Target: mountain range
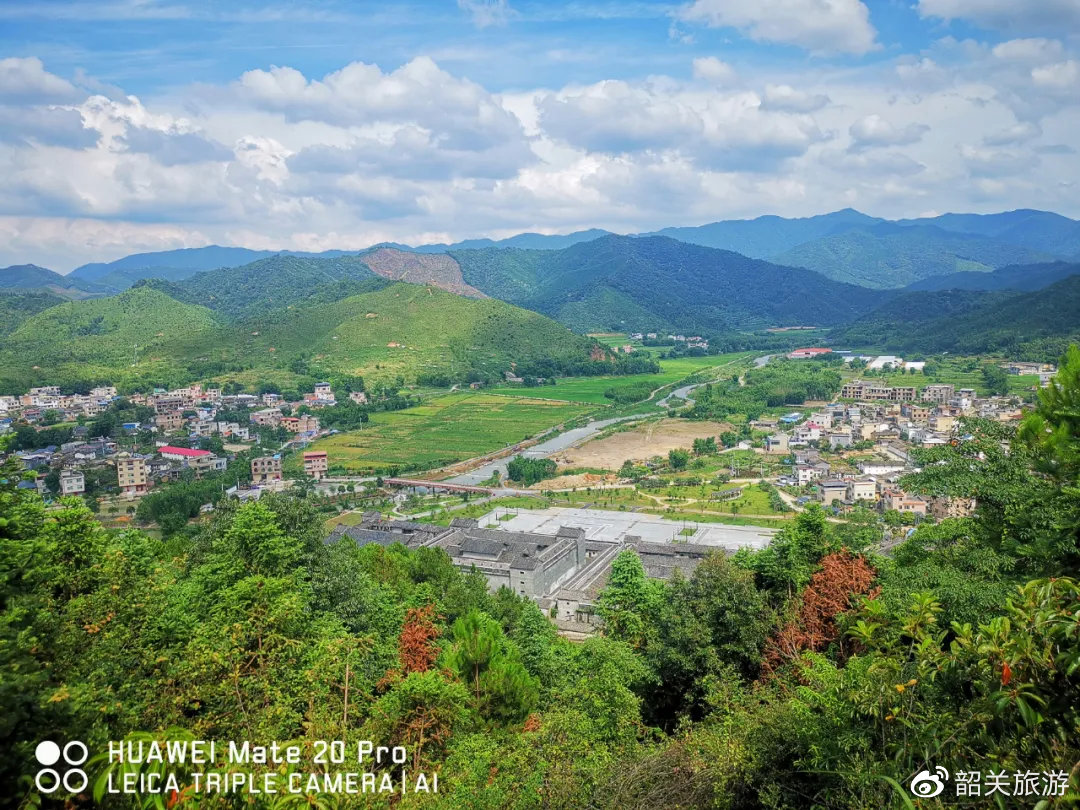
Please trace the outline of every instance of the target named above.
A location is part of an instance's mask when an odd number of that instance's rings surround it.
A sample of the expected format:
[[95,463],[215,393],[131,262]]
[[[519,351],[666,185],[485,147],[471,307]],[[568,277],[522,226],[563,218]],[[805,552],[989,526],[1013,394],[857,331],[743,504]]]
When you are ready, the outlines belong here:
[[163,383],[224,374],[295,376],[317,371],[415,379],[425,374],[497,376],[517,363],[555,362],[565,368],[594,354],[597,345],[581,333],[597,331],[673,331],[719,338],[769,327],[808,325],[831,328],[831,344],[925,351],[1005,351],[1051,355],[1080,331],[1080,262],[1062,260],[1080,247],[1077,222],[1047,212],[1019,211],[993,215],[958,215],[890,222],[847,210],[805,219],[766,217],[626,237],[595,230],[555,237],[527,233],[499,242],[484,240],[411,249],[393,245],[316,254],[213,247],[134,255],[106,264],[84,265],[66,276],[29,264],[0,270],[0,385],[17,389],[52,379],[149,379]]
[[[989,272],[1008,265],[1080,260],[1080,222],[1049,212],[1026,209],[994,214],[947,214],[926,218],[890,221],[848,209],[803,219],[766,216],[753,219],[720,221],[698,226],[667,228],[634,236],[665,236],[682,242],[736,252],[748,257],[816,270],[834,279],[876,288],[901,288],[933,277],[960,272]],[[591,229],[564,235],[525,233],[501,240],[476,239],[450,244],[430,244],[414,247],[386,242],[361,251],[329,250],[321,253],[277,252],[215,246],[128,255],[113,262],[82,265],[64,277],[68,282],[16,272],[17,268],[0,269],[0,286],[51,287],[75,297],[121,291],[142,277],[178,281],[201,271],[240,266],[275,255],[322,259],[370,253],[380,248],[420,254],[446,254],[489,249],[561,250],[611,235],[605,230]]]

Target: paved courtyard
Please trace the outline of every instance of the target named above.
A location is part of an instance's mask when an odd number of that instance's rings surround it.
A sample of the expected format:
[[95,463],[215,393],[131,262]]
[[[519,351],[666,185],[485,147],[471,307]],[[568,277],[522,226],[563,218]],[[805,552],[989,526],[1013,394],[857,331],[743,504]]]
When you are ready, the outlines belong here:
[[[659,543],[686,542],[719,547],[733,551],[742,547],[761,548],[767,545],[776,530],[751,526],[741,526],[673,520],[654,515],[628,512],[560,507],[537,510],[517,509],[498,509],[480,518],[480,526],[496,525],[505,530],[523,531],[554,535],[563,526],[582,528],[589,539],[610,542],[620,541],[625,535],[637,535],[647,542]],[[693,536],[680,533],[686,528],[694,530]],[[505,514],[514,514],[510,520],[497,519]]]

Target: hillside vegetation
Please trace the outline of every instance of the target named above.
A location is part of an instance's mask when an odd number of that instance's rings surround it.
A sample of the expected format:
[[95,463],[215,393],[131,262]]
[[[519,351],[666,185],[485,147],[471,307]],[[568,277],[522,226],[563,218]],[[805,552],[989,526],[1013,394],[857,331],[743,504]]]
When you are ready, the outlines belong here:
[[179,302],[159,291],[146,287],[138,287],[114,297],[68,302],[54,306],[28,318],[0,343],[0,385],[5,390],[24,390],[27,386],[53,380],[62,381],[95,379],[123,381],[160,375],[163,380],[178,380],[177,372],[204,346],[212,346],[220,333],[220,326],[214,314],[207,308]]
[[975,354],[988,352],[1003,353],[1018,359],[1052,360],[1062,353],[1071,336],[1080,335],[1080,276],[1074,275],[1041,290],[1026,293],[1010,292],[949,291],[906,294],[849,326],[835,331],[832,340],[859,345],[875,345],[909,351]]
[[39,312],[62,303],[66,299],[48,290],[9,291],[0,291],[0,338],[13,332],[27,319]]
[[[0,390],[15,391],[46,382],[113,381],[123,386],[174,385],[193,379],[224,378],[257,370],[261,380],[347,373],[389,382],[425,380],[440,385],[472,379],[494,381],[513,369],[536,376],[579,375],[655,370],[646,361],[608,358],[592,339],[575,334],[553,320],[497,300],[464,298],[433,287],[384,281],[364,270],[368,278],[340,280],[313,290],[309,301],[281,309],[259,311],[225,284],[212,296],[208,279],[220,270],[176,284],[157,281],[142,283],[114,297],[61,304],[28,317],[0,343]],[[225,309],[219,313],[199,304],[195,284],[206,285],[204,300]],[[376,289],[345,297],[329,294],[349,292],[342,284]],[[272,300],[283,287],[267,284],[262,294]],[[306,271],[305,260],[277,256],[270,262],[300,262],[300,271]],[[251,309],[252,319],[228,319]],[[284,272],[283,284],[297,277]]]
[[946,290],[953,289],[976,290],[1013,290],[1032,291],[1041,289],[1070,276],[1080,274],[1080,263],[1054,262],[1031,265],[1012,265],[998,269],[992,272],[962,272],[928,278],[909,285],[907,290]]
[[598,331],[606,329],[645,328],[717,331],[775,325],[844,323],[882,302],[881,294],[832,281],[816,273],[747,258],[739,254],[687,244],[663,237],[639,238],[608,236],[558,251],[488,250],[454,252],[467,282],[493,296],[549,315],[579,331]]

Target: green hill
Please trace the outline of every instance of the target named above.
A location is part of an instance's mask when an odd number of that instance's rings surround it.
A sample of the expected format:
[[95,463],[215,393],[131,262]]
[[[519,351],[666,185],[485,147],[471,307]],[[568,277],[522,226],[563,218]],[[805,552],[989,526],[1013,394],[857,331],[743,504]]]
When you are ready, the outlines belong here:
[[803,218],[790,218],[768,215],[746,220],[726,220],[693,227],[669,227],[647,235],[664,236],[688,243],[732,251],[754,258],[769,259],[798,245],[856,227],[872,225],[884,221],[849,208],[831,213]]
[[487,294],[554,317],[577,331],[616,329],[674,329],[712,332],[781,325],[844,323],[874,308],[885,299],[880,293],[837,282],[801,268],[783,267],[731,252],[682,243],[669,238],[608,236],[555,251],[491,249],[451,253],[462,267],[465,281]]
[[180,380],[193,351],[212,343],[220,328],[215,315],[204,307],[181,303],[159,291],[139,286],[114,297],[67,302],[47,309],[27,319],[0,343],[0,386],[18,389],[46,380],[114,379],[118,382],[142,379]]
[[36,384],[110,380],[122,385],[173,385],[194,379],[235,378],[251,383],[273,379],[291,385],[300,377],[325,376],[337,373],[360,374],[374,380],[463,380],[471,373],[474,378],[495,380],[511,369],[539,376],[590,373],[597,344],[548,318],[497,300],[464,298],[436,288],[374,279],[381,289],[347,297],[267,311],[249,320],[230,321],[208,308],[169,296],[164,290],[180,286],[158,281],[144,282],[115,297],[64,303],[25,318],[16,330],[0,341],[0,391],[19,391]]
[[587,360],[594,341],[575,334],[548,318],[494,299],[470,299],[428,286],[394,283],[380,290],[313,307],[281,311],[251,322],[242,339],[253,357],[272,354],[280,358],[305,354],[319,370],[391,379],[398,375],[413,381],[421,374],[451,374],[459,379],[469,368],[495,377],[511,369],[511,362],[523,365],[539,363],[548,358],[569,362]]
[[799,245],[772,257],[776,262],[815,270],[833,279],[878,289],[903,287],[923,279],[960,272],[988,272],[1007,265],[1053,261],[1054,256],[981,236],[948,232],[936,227],[923,225],[902,226],[884,223],[828,236]]

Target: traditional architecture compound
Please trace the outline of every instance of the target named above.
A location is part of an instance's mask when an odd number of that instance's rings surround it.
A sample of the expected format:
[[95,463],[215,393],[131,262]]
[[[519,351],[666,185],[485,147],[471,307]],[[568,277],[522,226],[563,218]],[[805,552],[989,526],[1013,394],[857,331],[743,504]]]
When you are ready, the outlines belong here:
[[[504,586],[521,596],[534,600],[564,631],[592,633],[600,621],[595,613],[595,600],[608,581],[613,560],[622,550],[634,550],[639,556],[649,577],[669,580],[676,570],[688,577],[708,553],[734,551],[734,547],[677,542],[645,542],[640,535],[623,534],[617,538],[594,527],[558,526],[553,533],[482,528],[476,518],[457,518],[447,527],[411,521],[385,519],[377,512],[367,512],[358,526],[338,525],[326,540],[331,544],[347,538],[362,546],[374,543],[385,546],[400,542],[408,548],[434,547],[444,549],[458,568],[467,571],[474,568],[485,577],[492,591]],[[756,530],[758,541],[765,544],[769,530]]]

